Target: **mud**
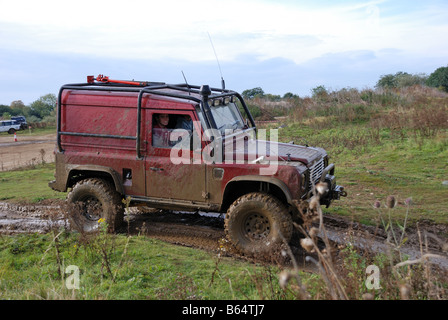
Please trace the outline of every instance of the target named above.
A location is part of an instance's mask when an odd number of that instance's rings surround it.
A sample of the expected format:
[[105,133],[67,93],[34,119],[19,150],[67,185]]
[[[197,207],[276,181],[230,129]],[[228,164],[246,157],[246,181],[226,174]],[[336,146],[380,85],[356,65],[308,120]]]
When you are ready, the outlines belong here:
[[47,233],[53,229],[51,228],[68,227],[67,221],[61,211],[59,203],[39,204],[34,205],[30,204],[23,205],[0,202],[0,234],[36,233]]
[[[145,208],[131,208],[126,211],[125,224],[119,232],[126,234],[141,234],[175,244],[218,253],[223,256],[263,263],[286,263],[285,255],[280,254],[273,258],[244,256],[234,250],[230,244],[226,241],[224,229],[224,216],[216,213],[205,213],[201,212],[193,213],[168,211]],[[58,201],[49,201],[39,204],[18,204],[0,203],[0,234],[41,233],[49,232],[54,228],[69,228],[69,224],[61,210],[62,200]],[[387,243],[385,231],[378,227],[363,225],[338,216],[325,215],[324,220],[325,230],[329,240],[336,248],[350,243],[355,247],[365,252],[387,252],[392,249]],[[431,224],[427,221],[421,221],[417,227],[409,228],[407,234],[408,240],[401,252],[409,255],[409,259],[416,259],[422,256],[422,252],[440,255],[442,258],[432,258],[431,262],[443,268],[448,268],[448,226]],[[307,254],[300,246],[300,235],[295,234],[290,244],[291,250],[301,269],[312,271],[315,267],[304,261]],[[320,237],[324,236],[321,232]]]
[[[362,251],[369,253],[387,253],[394,251],[393,238],[388,239],[385,230],[379,226],[369,226],[348,220],[344,217],[325,215],[324,219],[324,223],[328,238],[332,242],[337,245],[346,245],[349,243]],[[427,253],[438,255],[441,258],[431,258],[431,262],[443,268],[448,269],[448,225],[435,224],[429,221],[424,220],[419,222],[415,226],[407,227],[404,238],[404,244],[400,248],[401,253],[408,256],[408,260],[418,259]],[[401,231],[396,228],[395,232],[398,242],[401,235]]]

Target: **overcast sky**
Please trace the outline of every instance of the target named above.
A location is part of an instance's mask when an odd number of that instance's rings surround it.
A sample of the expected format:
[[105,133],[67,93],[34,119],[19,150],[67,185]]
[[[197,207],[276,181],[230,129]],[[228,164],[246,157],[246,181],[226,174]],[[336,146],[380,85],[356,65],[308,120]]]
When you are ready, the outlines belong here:
[[182,70],[190,84],[220,86],[221,75],[209,37],[211,36],[227,88],[240,91],[260,86],[266,93],[279,94],[290,92],[303,96],[310,95],[312,88],[323,84],[330,89],[373,87],[381,75],[400,71],[429,74],[439,67],[448,65],[448,1],[304,1],[282,0],[186,0],[141,1],[89,0],[64,1],[58,0],[21,1],[0,0],[0,104],[9,104],[16,99],[28,104],[49,92],[56,94],[62,84],[85,82],[87,75],[103,74],[115,79],[130,79],[178,83],[183,82]]

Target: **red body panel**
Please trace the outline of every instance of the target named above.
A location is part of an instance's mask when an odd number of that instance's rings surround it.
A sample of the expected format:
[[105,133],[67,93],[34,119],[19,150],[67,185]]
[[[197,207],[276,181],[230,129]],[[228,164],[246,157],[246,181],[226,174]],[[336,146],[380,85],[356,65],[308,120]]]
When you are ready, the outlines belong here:
[[[288,200],[297,199],[303,196],[302,181],[306,165],[318,158],[322,158],[322,154],[314,149],[307,149],[306,158],[299,152],[301,147],[283,144],[277,144],[280,159],[288,158],[303,162],[303,166],[279,165],[273,176],[260,176],[260,169],[269,166],[250,162],[259,155],[248,154],[246,150],[235,148],[224,158],[222,163],[209,163],[173,164],[170,159],[170,149],[152,147],[152,120],[155,113],[188,114],[199,124],[194,104],[190,101],[144,94],[142,101],[140,147],[141,159],[136,158],[136,139],[131,139],[137,135],[137,114],[138,92],[117,92],[65,90],[62,95],[60,110],[61,122],[60,131],[65,134],[61,136],[61,145],[64,152],[58,155],[61,162],[68,166],[95,166],[112,170],[121,181],[124,195],[178,201],[187,201],[193,206],[209,205],[214,208],[221,208],[226,187],[236,179],[252,181],[251,179],[272,183],[282,190]],[[69,133],[108,135],[115,137],[74,136]],[[203,150],[190,151],[191,163],[196,155]],[[226,163],[225,159],[244,160],[242,164],[237,162]],[[194,127],[199,135],[203,134],[203,128]],[[127,173],[132,173],[132,178],[126,179]],[[129,137],[121,140],[115,136]],[[201,146],[207,148],[204,141]],[[222,174],[215,177],[217,172]]]

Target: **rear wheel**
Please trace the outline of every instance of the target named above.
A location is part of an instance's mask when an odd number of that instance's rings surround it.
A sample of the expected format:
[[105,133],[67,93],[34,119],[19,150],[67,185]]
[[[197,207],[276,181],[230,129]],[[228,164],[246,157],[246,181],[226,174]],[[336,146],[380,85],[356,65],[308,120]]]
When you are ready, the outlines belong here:
[[120,195],[110,183],[102,179],[92,178],[79,181],[68,195],[67,200],[69,207],[69,217],[75,229],[85,232],[91,232],[98,229],[100,219],[104,219],[107,224],[109,232],[114,232],[120,227],[123,221],[124,213],[124,209]]
[[278,199],[268,194],[254,192],[240,197],[231,205],[227,212],[225,220],[225,228],[226,234],[230,242],[240,251],[247,254],[262,254],[270,252],[286,241],[289,242],[292,236],[293,230],[292,218],[287,209]]

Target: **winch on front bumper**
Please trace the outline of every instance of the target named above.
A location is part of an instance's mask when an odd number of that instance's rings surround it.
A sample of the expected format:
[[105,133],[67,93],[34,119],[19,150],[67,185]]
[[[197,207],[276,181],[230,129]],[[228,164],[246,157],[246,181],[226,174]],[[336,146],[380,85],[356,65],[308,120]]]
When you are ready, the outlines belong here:
[[320,196],[320,204],[324,205],[328,208],[332,201],[340,199],[341,196],[346,198],[347,193],[344,189],[344,187],[336,184],[334,173],[334,164],[332,163],[327,166],[323,171],[319,182],[316,186],[317,191]]

